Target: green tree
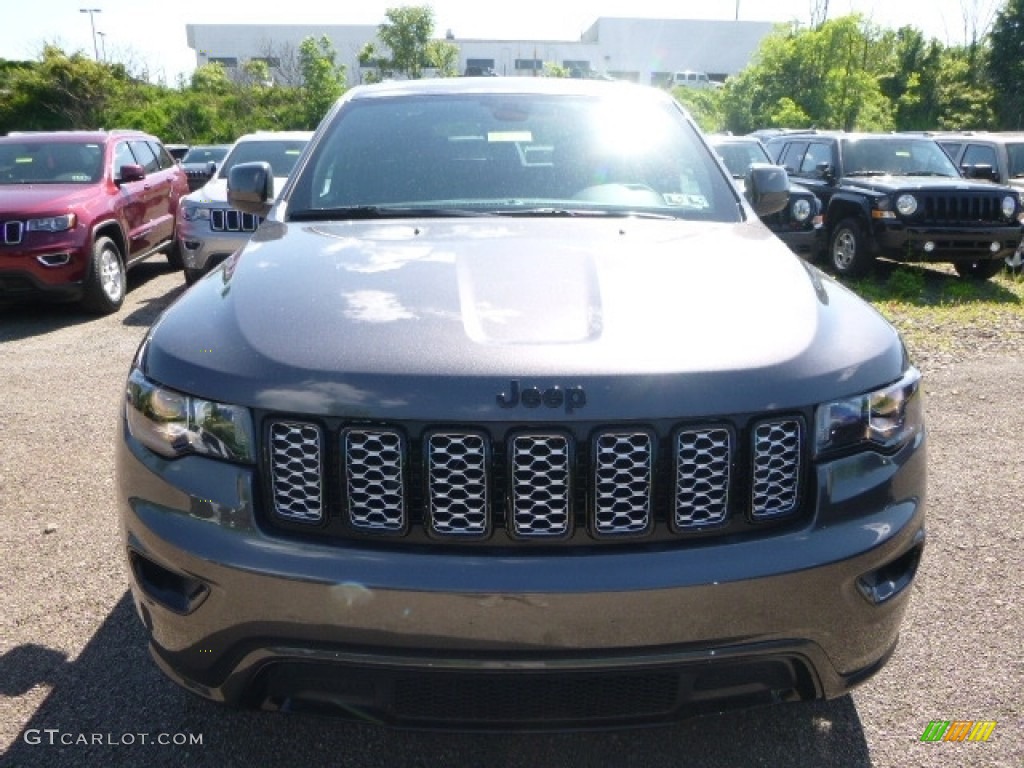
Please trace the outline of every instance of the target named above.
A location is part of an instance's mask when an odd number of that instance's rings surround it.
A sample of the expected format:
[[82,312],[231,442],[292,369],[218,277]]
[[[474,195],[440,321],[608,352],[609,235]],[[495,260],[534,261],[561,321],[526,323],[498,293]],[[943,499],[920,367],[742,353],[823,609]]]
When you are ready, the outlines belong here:
[[409,79],[421,79],[425,66],[437,66],[437,61],[454,69],[458,48],[445,40],[442,47],[430,44],[434,29],[434,15],[431,6],[406,6],[386,9],[387,23],[379,25],[377,35],[382,48],[371,42],[366,44],[358,56],[361,66],[377,70],[364,75],[367,81],[378,81],[397,74]]
[[346,88],[345,66],[335,64],[336,52],[326,35],[319,39],[307,38],[300,44],[299,53],[300,68],[302,75],[303,114],[305,119],[305,127],[311,129],[315,128],[331,107],[344,92]]
[[458,77],[458,60],[460,52],[458,46],[446,40],[435,40],[428,41],[426,48],[426,58],[429,66],[433,68],[437,77]]
[[994,92],[1000,94],[994,105],[1000,128],[1008,130],[1024,130],[1024,0],[1007,0],[1005,5],[997,15],[990,34],[990,55],[988,61],[988,74],[994,87]]

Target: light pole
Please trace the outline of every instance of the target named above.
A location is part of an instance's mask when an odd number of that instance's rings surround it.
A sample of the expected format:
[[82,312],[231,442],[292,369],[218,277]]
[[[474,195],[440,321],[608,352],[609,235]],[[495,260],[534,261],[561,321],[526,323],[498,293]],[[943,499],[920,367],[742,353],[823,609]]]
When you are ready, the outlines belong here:
[[99,61],[99,54],[97,42],[97,33],[95,27],[94,14],[102,12],[102,9],[96,8],[82,8],[79,12],[89,14],[92,33],[92,38],[94,46],[94,56],[96,61]]

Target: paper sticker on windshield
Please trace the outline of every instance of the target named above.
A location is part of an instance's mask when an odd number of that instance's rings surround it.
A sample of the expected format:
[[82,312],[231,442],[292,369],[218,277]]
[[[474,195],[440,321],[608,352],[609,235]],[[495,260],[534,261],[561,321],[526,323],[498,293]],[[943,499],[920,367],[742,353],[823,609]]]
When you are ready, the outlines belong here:
[[676,207],[683,207],[693,209],[706,209],[710,208],[709,202],[705,196],[696,194],[678,193],[663,193],[663,198],[667,206]]
[[493,131],[487,133],[487,142],[523,142],[527,143],[532,142],[532,131]]

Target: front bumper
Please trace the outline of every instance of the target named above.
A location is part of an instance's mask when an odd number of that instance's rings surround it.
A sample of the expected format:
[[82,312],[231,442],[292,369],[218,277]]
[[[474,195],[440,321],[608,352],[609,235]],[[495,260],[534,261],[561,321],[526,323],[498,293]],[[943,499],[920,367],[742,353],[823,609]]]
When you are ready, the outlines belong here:
[[558,727],[667,720],[702,711],[771,701],[838,697],[881,667],[893,650],[924,541],[924,437],[894,456],[866,453],[817,466],[815,512],[804,525],[755,539],[567,551],[504,548],[497,551],[329,543],[272,535],[260,527],[256,508],[260,493],[252,470],[195,456],[168,462],[147,452],[124,431],[118,447],[121,514],[136,606],[150,637],[152,652],[167,676],[209,699],[274,709],[313,707],[395,725],[463,727]]
[[250,231],[212,231],[208,222],[196,223],[179,220],[177,238],[181,256],[186,269],[202,272],[208,272],[245,244],[252,235]]
[[776,235],[795,253],[812,261],[819,253],[823,245],[822,229],[819,227],[810,229],[775,231]]
[[[1020,226],[959,228],[905,226],[901,224],[880,224],[876,221],[875,235],[880,255],[899,261],[936,261],[945,262],[963,260],[1004,259],[1013,255],[1021,245],[1022,230]],[[929,243],[933,244],[930,250],[925,245]]]

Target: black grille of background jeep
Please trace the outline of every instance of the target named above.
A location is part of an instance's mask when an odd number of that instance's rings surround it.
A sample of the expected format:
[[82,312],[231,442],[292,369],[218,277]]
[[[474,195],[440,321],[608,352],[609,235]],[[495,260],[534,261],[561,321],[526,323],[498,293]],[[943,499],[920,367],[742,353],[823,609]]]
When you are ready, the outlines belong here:
[[920,216],[923,223],[937,225],[961,225],[968,226],[982,223],[1006,225],[1010,223],[1002,214],[1002,200],[1005,194],[970,193],[960,191],[950,192],[914,192],[921,204],[922,212]]
[[804,421],[797,417],[758,420],[742,429],[730,424],[682,425],[660,440],[654,428],[598,428],[581,440],[558,428],[518,429],[495,441],[481,429],[428,428],[415,440],[392,426],[348,426],[334,431],[312,422],[274,419],[266,430],[271,518],[289,524],[339,524],[349,533],[364,536],[402,536],[419,529],[436,540],[483,540],[500,530],[516,541],[565,541],[581,531],[595,539],[643,537],[659,523],[676,535],[721,529],[734,517],[751,523],[786,518],[796,514],[803,497]]
[[211,209],[211,230],[216,231],[245,232],[254,232],[263,219],[253,214],[246,213],[233,209]]

